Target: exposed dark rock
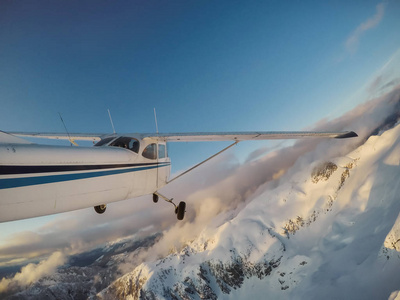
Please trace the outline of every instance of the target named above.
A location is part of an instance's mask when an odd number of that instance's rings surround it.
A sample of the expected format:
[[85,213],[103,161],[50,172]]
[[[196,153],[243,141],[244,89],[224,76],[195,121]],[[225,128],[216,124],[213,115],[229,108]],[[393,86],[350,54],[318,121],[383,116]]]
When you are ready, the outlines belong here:
[[331,162],[327,162],[319,165],[314,168],[311,175],[313,184],[314,183],[318,183],[320,181],[327,181],[330,177],[337,169],[337,165]]

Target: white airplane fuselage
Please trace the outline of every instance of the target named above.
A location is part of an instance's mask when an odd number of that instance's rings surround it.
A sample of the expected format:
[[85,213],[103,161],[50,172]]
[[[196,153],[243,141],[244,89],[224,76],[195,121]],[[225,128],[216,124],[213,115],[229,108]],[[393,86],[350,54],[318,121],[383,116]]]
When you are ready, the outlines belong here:
[[140,141],[140,147],[136,152],[119,147],[109,146],[87,147],[56,146],[32,144],[0,144],[0,222],[15,220],[52,214],[100,205],[153,193],[162,187],[166,185],[170,172],[170,160],[166,154],[158,158],[147,158],[142,155],[149,144],[158,145],[157,141],[146,139]]

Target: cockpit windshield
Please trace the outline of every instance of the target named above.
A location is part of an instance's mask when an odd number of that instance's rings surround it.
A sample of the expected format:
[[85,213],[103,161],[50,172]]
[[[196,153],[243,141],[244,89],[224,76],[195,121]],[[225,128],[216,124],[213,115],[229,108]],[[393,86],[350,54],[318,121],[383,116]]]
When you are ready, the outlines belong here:
[[140,144],[138,140],[133,138],[127,137],[121,137],[119,138],[110,144],[110,146],[120,147],[128,149],[136,153],[138,153]]
[[101,140],[94,145],[95,146],[102,146],[107,144],[113,140],[114,139],[116,138],[114,137],[108,137],[110,138],[106,138]]
[[[139,152],[140,144],[138,140],[134,138],[126,137],[119,137],[108,146],[125,148],[137,153]],[[116,138],[114,137],[110,137],[112,138],[106,138],[94,145],[96,146],[104,146]]]

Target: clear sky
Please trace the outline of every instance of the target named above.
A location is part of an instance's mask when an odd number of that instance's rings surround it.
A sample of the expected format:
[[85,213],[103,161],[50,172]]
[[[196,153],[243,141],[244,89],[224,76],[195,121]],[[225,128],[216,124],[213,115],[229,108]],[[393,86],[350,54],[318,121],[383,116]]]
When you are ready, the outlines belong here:
[[[0,131],[44,131],[65,132],[57,112],[60,112],[70,132],[111,132],[107,109],[111,110],[117,132],[155,132],[153,108],[157,109],[158,123],[160,132],[275,130],[301,130],[324,118],[333,118],[357,103],[353,96],[400,47],[400,1],[167,1],[20,1],[2,0],[0,6]],[[220,150],[220,145],[201,144],[187,145],[174,144],[169,147],[175,173]],[[12,222],[14,230],[28,226],[32,221]],[[237,150],[247,154],[254,150],[254,146],[246,144]],[[4,224],[0,224],[6,233],[12,231]]]

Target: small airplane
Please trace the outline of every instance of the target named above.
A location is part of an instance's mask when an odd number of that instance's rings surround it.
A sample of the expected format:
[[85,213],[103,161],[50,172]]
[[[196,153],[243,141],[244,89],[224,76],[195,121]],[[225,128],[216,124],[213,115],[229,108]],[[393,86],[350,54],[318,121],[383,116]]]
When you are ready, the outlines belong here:
[[[104,213],[108,203],[151,194],[155,203],[161,198],[174,205],[174,210],[178,220],[183,220],[187,204],[183,201],[177,204],[157,191],[161,188],[240,142],[246,140],[290,139],[307,138],[350,138],[358,136],[354,131],[339,132],[244,132],[145,134],[70,134],[17,132],[11,133],[0,131],[0,222],[17,220],[53,214],[91,207],[99,214]],[[192,142],[194,141],[232,141],[233,143],[217,153],[174,178],[169,180],[171,164],[167,151],[167,142]],[[80,147],[45,145],[30,142],[22,137],[31,137],[69,140],[76,145],[75,140],[93,141],[94,147]]]

